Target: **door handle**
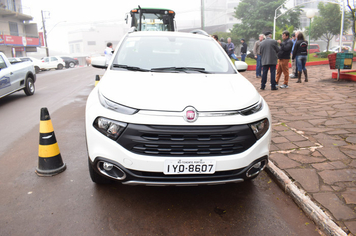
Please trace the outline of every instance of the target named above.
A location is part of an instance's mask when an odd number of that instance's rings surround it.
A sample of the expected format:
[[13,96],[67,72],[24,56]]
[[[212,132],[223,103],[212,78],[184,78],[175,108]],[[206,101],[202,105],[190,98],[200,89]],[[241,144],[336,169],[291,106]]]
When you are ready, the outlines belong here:
[[13,75],[15,73],[11,72],[10,71],[10,75]]

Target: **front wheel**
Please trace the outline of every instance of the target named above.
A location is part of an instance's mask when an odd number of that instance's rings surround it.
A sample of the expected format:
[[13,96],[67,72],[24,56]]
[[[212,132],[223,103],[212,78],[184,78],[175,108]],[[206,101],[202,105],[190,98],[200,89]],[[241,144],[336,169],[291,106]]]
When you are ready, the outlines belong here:
[[57,69],[59,70],[63,69],[63,65],[62,64],[58,64]]
[[75,63],[74,62],[70,62],[69,64],[69,68],[74,68],[75,67]]
[[35,91],[35,87],[33,79],[29,77],[29,78],[26,79],[26,84],[24,90],[25,94],[28,96],[29,96],[33,95]]

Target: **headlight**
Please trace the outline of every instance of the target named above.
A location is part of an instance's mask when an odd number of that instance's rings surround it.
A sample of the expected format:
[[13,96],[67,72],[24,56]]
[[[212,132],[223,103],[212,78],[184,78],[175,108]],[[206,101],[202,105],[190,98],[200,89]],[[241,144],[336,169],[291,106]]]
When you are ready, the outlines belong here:
[[241,115],[248,116],[246,115],[250,115],[256,113],[262,109],[263,105],[262,99],[259,99],[261,100],[257,103],[253,105],[252,106],[245,109],[239,111]]
[[261,138],[268,130],[269,128],[269,122],[267,118],[263,119],[263,120],[250,124],[250,126],[255,135],[257,139],[257,140]]
[[99,100],[102,106],[108,109],[113,110],[119,113],[130,115],[137,113],[138,111],[139,110],[135,109],[121,105],[110,100],[103,96],[99,90],[98,94],[99,96]]
[[106,136],[114,140],[116,140],[120,135],[123,131],[127,125],[126,123],[121,123],[123,122],[116,121],[101,117],[97,117],[92,125],[100,132]]

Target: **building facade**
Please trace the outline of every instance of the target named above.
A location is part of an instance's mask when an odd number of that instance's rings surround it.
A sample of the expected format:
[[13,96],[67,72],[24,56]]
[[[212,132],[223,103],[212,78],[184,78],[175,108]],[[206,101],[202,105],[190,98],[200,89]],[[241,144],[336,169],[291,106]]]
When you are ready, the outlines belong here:
[[37,24],[29,22],[33,19],[33,17],[24,13],[24,8],[22,5],[21,0],[0,0],[0,51],[4,53],[7,57],[17,57],[26,56],[26,52],[33,52],[37,51],[37,47],[40,47],[42,42],[41,41],[38,33]]
[[81,30],[79,31],[69,32],[68,36],[69,46],[69,51],[71,55],[82,56],[93,56],[104,55],[104,51],[108,42],[112,43],[114,48],[117,46],[121,39],[127,31],[123,24],[116,24],[112,24],[100,25],[94,25],[89,29]]

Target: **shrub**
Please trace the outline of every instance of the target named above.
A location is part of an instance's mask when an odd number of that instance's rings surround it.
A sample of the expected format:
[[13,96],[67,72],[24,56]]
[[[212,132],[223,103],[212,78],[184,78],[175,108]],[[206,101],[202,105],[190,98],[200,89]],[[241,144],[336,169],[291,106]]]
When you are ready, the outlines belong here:
[[328,51],[326,52],[320,52],[316,53],[316,56],[319,58],[327,58],[329,54],[332,54],[334,52]]

